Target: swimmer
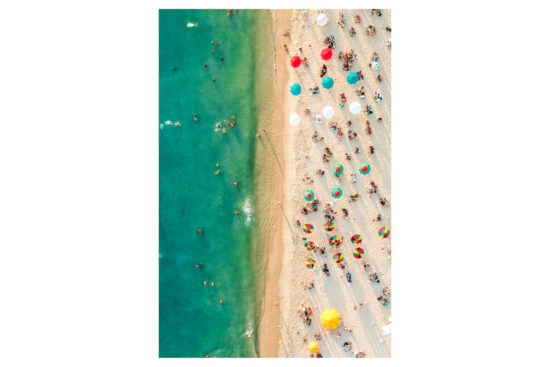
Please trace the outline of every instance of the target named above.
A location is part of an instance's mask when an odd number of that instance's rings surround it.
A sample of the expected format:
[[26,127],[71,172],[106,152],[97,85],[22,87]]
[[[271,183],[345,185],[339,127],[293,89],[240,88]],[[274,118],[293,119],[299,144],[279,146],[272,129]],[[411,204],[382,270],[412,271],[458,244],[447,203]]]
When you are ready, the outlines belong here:
[[176,69],[176,67],[173,67],[174,72]]
[[208,285],[208,282],[206,281],[203,282],[205,283],[203,284]]
[[195,266],[197,267],[195,268],[199,269],[200,267],[201,265],[202,267],[202,263],[199,264]]
[[223,57],[222,59],[221,57],[221,61],[224,61]]
[[234,121],[236,118],[235,116],[231,116]]
[[214,49],[211,49],[212,54],[214,51]]
[[202,65],[206,68],[207,66],[207,64]]
[[251,218],[251,215],[248,215],[248,218]]
[[236,182],[234,182],[234,186],[238,186],[238,183]]
[[219,167],[219,163],[217,163],[216,166]]
[[202,230],[198,229],[197,232],[199,235],[202,235]]
[[214,173],[217,174],[218,174],[222,171],[220,170],[219,170]]
[[235,214],[237,215],[241,214],[237,211],[235,211]]
[[222,130],[222,133],[225,133],[226,131],[224,127]]
[[214,282],[211,282],[211,286],[214,286]]
[[248,334],[248,338],[251,338],[251,334]]
[[212,80],[213,81],[215,82],[216,81],[213,77]]
[[223,304],[223,300],[220,300],[220,304]]
[[216,41],[215,45],[219,46],[219,43],[217,42]]
[[214,40],[213,41],[212,39],[211,44],[214,44]]

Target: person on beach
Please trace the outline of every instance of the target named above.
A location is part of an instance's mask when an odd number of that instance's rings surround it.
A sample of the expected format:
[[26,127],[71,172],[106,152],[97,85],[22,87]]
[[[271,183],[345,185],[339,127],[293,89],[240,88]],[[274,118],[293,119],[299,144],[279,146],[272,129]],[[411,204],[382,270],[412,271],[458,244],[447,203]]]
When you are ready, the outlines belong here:
[[288,48],[286,44],[284,44],[285,51],[288,52]]
[[382,118],[380,117],[376,120],[379,122],[383,121],[382,120]]

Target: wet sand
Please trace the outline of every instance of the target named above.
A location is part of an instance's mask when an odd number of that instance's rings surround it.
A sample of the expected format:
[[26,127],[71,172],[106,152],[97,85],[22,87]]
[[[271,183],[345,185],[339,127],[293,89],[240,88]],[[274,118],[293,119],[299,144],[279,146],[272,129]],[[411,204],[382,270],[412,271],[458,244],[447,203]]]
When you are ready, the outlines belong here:
[[[291,20],[292,10],[273,10],[274,21],[275,61],[276,70],[275,75],[275,86],[273,104],[273,115],[266,125],[259,124],[259,132],[262,140],[260,146],[269,153],[264,163],[274,168],[271,170],[265,169],[264,172],[271,172],[270,177],[265,177],[265,184],[269,186],[272,195],[268,198],[270,217],[269,222],[266,226],[270,227],[269,250],[269,255],[266,272],[266,281],[263,311],[259,333],[259,341],[260,357],[267,358],[286,357],[283,346],[278,343],[282,338],[281,331],[278,327],[281,323],[279,307],[273,305],[280,302],[279,289],[283,251],[283,245],[282,241],[284,214],[278,202],[283,202],[283,173],[285,169],[283,147],[283,137],[286,133],[284,96],[289,80],[289,76],[287,68],[288,58],[283,45],[288,42],[288,38],[283,37],[284,30],[291,29]],[[267,129],[267,134],[263,132],[262,128]]]

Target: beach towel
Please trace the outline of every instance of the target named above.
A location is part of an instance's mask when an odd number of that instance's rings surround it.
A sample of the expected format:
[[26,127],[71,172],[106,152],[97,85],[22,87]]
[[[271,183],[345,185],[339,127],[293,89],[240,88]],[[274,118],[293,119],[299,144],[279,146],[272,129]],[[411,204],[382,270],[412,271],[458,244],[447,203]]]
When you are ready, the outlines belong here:
[[322,114],[317,114],[316,113],[315,118],[316,123],[320,124],[321,122],[322,124]]

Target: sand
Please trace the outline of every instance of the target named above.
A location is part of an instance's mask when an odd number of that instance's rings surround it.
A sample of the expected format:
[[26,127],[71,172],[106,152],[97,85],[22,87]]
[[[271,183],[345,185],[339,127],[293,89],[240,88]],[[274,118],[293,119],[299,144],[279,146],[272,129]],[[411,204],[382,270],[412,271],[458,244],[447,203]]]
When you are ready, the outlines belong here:
[[[320,323],[320,314],[326,309],[336,309],[342,316],[342,324],[318,341],[323,357],[354,357],[354,351],[364,351],[367,357],[391,357],[391,335],[385,337],[381,328],[386,325],[391,314],[391,297],[389,306],[384,307],[376,298],[386,286],[391,289],[391,260],[388,255],[392,238],[383,239],[378,236],[379,228],[385,226],[391,229],[391,51],[385,46],[392,33],[382,30],[382,26],[391,26],[391,12],[384,9],[382,17],[371,15],[369,10],[345,10],[346,27],[342,29],[337,23],[341,10],[323,10],[329,17],[329,24],[322,28],[316,24],[317,10],[308,10],[305,15],[296,9],[292,12],[291,35],[285,42],[289,47],[288,54],[277,45],[277,66],[280,58],[286,58],[286,67],[290,78],[279,98],[284,100],[284,193],[282,222],[284,251],[279,282],[279,307],[266,302],[266,307],[280,310],[282,329],[279,357],[310,357],[306,345],[314,339],[313,334],[326,332]],[[350,71],[362,71],[365,79],[353,85],[347,83],[346,78],[349,72],[342,69],[343,62],[338,59],[339,52],[349,52],[352,48],[358,57]],[[300,209],[305,206],[303,191],[312,189],[321,203],[319,211],[304,215],[300,214]],[[360,234],[364,240],[359,246],[364,249],[366,262],[370,264],[367,272],[363,271],[361,261],[352,257],[354,246],[349,240],[355,234]],[[327,221],[322,210],[326,202],[335,202],[335,232],[326,232],[322,225]],[[337,201],[329,192],[337,186],[331,167],[336,163],[344,165],[344,174],[338,183],[345,195]],[[333,60],[323,61],[320,56],[325,36],[334,36],[336,44]],[[347,134],[338,139],[327,126],[329,121],[339,122],[344,132],[349,129],[358,133],[358,140],[348,141]],[[311,327],[304,324],[295,311],[302,305],[310,305],[314,310]],[[334,81],[334,87],[329,90],[322,88],[319,70],[324,62],[328,68],[328,74]],[[349,105],[356,100],[363,108],[370,103],[375,113],[368,116],[365,112],[353,116],[349,111]],[[326,106],[335,108],[335,116],[316,125],[313,117]],[[299,46],[309,63],[309,67],[291,68],[288,62],[291,56],[300,55]],[[306,251],[302,237],[326,247],[325,255]],[[330,248],[326,233],[345,237],[338,249]],[[345,256],[346,270],[338,269],[331,256],[338,251]],[[307,235],[295,224],[296,220],[314,225],[315,232]],[[370,70],[368,64],[374,51],[379,52],[379,71]],[[298,113],[302,120],[298,126],[291,126],[288,120],[290,113]],[[321,157],[327,145],[334,152],[329,163],[323,163]],[[370,163],[371,173],[365,176],[358,173],[360,163]],[[302,85],[302,93],[298,96],[290,95],[290,85],[295,83]],[[366,99],[360,99],[353,90],[364,85],[366,89]],[[344,91],[348,100],[342,109],[338,107],[338,95]],[[378,29],[375,36],[365,35],[365,29],[370,23]],[[314,269],[307,269],[304,263],[310,256],[318,262]],[[377,193],[368,195],[367,190],[371,180],[378,186]],[[368,271],[377,272],[381,283],[369,281]],[[355,202],[348,202],[352,189],[362,194]],[[315,130],[325,139],[315,144],[311,137]],[[318,85],[322,92],[314,97],[307,89]],[[383,100],[375,103],[372,96],[374,91],[381,91]],[[302,283],[313,279],[316,287],[308,291]],[[359,13],[363,20],[361,24],[353,24],[352,16]],[[331,275],[327,278],[320,269],[327,262]],[[379,201],[380,196],[388,198],[390,205],[383,208]],[[341,347],[346,340],[353,343],[351,352]],[[372,134],[364,132],[367,118],[371,122]],[[348,182],[351,173],[357,174],[357,181],[354,185]],[[341,208],[347,208],[350,214],[348,219],[343,218]],[[348,32],[352,25],[358,33],[353,39]],[[347,283],[345,275],[348,270],[352,273],[352,283]],[[371,144],[376,149],[373,155],[365,154]],[[326,171],[324,177],[314,173],[319,169]],[[381,222],[372,220],[379,214],[383,215]],[[301,181],[307,176],[315,182],[309,183]],[[382,77],[381,84],[374,79],[379,73]],[[308,116],[303,112],[307,107],[313,113]],[[345,153],[350,153],[352,160],[345,160]],[[348,120],[352,121],[351,128],[343,124]],[[277,38],[285,30],[278,27]],[[362,151],[358,154],[354,153],[355,146]],[[343,327],[351,327],[353,332],[346,331]],[[277,73],[283,72],[278,65]],[[307,342],[302,341],[307,334]]]

